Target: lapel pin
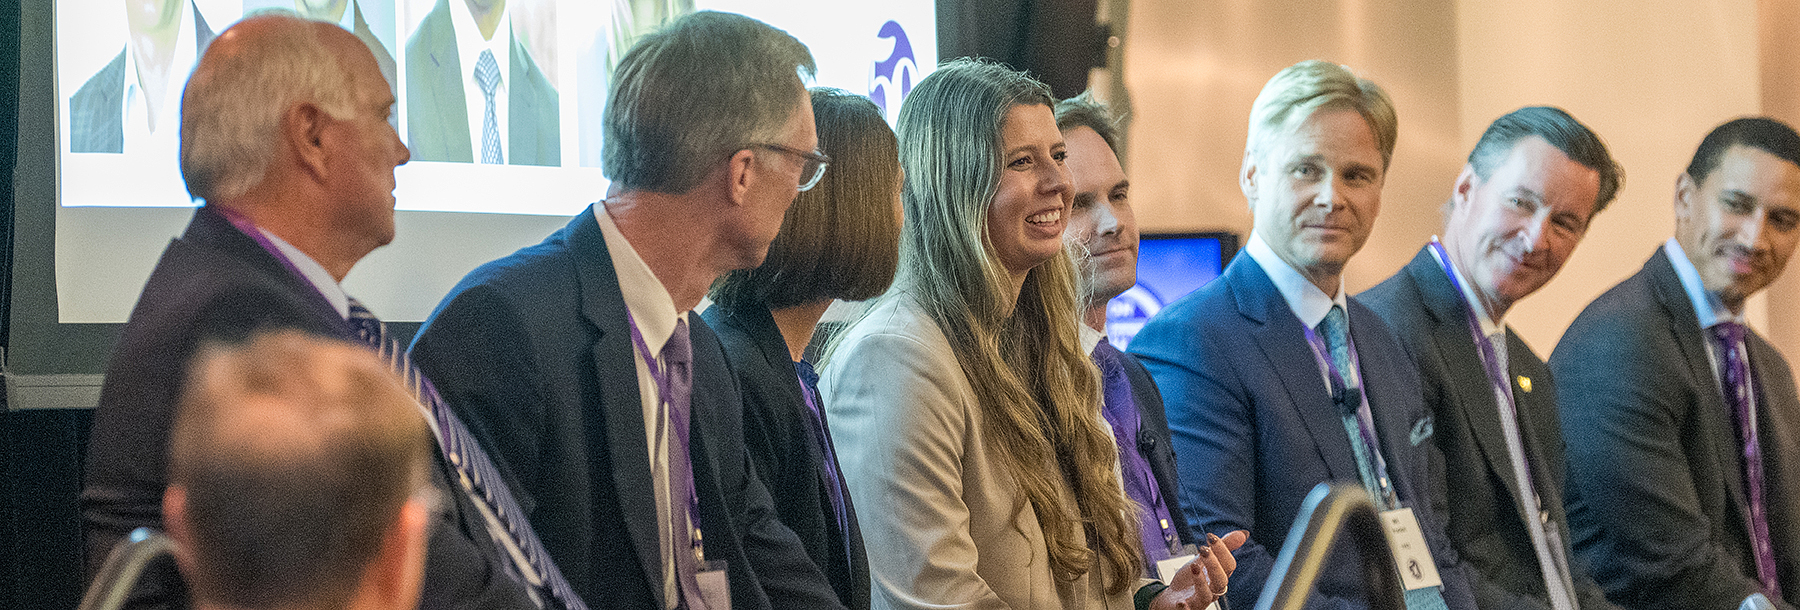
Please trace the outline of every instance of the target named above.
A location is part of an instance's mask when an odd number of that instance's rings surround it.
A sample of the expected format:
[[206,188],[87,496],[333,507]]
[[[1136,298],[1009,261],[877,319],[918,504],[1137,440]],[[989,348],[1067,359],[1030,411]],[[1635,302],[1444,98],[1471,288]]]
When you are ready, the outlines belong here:
[[1532,392],[1532,380],[1528,377],[1521,375],[1517,377],[1517,382],[1521,390],[1527,393]]

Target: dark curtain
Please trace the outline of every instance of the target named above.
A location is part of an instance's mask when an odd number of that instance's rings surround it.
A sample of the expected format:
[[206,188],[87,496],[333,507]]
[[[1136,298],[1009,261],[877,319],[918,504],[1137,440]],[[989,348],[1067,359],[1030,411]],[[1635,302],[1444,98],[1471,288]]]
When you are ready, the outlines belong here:
[[938,54],[940,58],[981,57],[993,59],[1029,73],[1049,85],[1058,99],[1074,96],[1086,89],[1090,68],[1104,67],[1106,34],[1096,23],[1097,0],[937,0]]

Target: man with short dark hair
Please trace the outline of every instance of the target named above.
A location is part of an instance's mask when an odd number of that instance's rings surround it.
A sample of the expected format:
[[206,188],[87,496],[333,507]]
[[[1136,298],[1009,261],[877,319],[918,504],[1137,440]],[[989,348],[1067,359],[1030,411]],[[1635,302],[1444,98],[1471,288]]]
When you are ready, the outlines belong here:
[[842,609],[837,596],[792,532],[777,521],[769,494],[749,466],[742,429],[743,403],[717,337],[692,311],[720,273],[761,263],[796,193],[822,177],[826,158],[818,152],[812,109],[800,76],[815,68],[809,50],[786,33],[744,16],[701,11],[639,40],[615,71],[606,109],[605,169],[613,191],[545,241],[478,268],[455,287],[421,329],[411,353],[493,454],[579,596],[594,608]]
[[[181,169],[190,193],[205,201],[184,233],[166,248],[133,311],[110,361],[91,430],[82,501],[89,556],[96,564],[118,540],[137,527],[161,527],[169,435],[177,396],[192,355],[204,341],[238,341],[262,330],[289,329],[355,341],[371,315],[345,293],[339,282],[361,258],[394,238],[394,171],[409,155],[388,121],[395,100],[365,44],[335,25],[274,14],[246,18],[214,39],[189,80],[183,96]],[[526,590],[510,576],[518,568],[500,538],[531,534],[495,522],[486,499],[459,485],[434,518],[422,608],[538,608]],[[185,591],[172,567],[152,567],[134,593],[133,606],[183,606]],[[439,485],[452,486],[460,477],[439,464]]]
[[1425,403],[1434,411],[1434,442],[1444,457],[1444,474],[1431,484],[1433,501],[1447,518],[1448,537],[1467,566],[1478,604],[1485,609],[1603,610],[1612,608],[1585,570],[1571,561],[1561,498],[1565,471],[1555,388],[1544,362],[1503,322],[1510,307],[1548,282],[1573,252],[1596,213],[1610,203],[1620,184],[1620,171],[1599,137],[1567,113],[1552,107],[1526,107],[1495,119],[1473,149],[1446,205],[1442,239],[1430,242],[1403,270],[1357,298],[1383,317],[1418,367]]
[[417,607],[426,551],[425,538],[432,492],[428,472],[433,442],[417,404],[397,376],[363,346],[288,331],[258,336],[245,344],[206,348],[194,360],[171,435],[169,486],[162,502],[175,554],[192,589],[197,610],[407,610]]
[[1675,233],[1637,273],[1598,297],[1577,317],[1551,355],[1569,460],[1568,510],[1574,548],[1612,601],[1632,609],[1728,610],[1734,608],[1794,608],[1800,597],[1800,413],[1800,401],[1789,366],[1780,353],[1745,323],[1746,300],[1779,277],[1800,238],[1800,134],[1778,120],[1756,117],[1729,121],[1707,134],[1674,189]]

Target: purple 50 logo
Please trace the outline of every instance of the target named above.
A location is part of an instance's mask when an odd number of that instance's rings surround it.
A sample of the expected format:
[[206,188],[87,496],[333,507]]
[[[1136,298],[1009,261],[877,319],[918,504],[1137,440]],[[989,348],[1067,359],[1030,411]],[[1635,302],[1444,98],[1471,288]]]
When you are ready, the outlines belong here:
[[919,71],[912,46],[902,26],[897,21],[889,20],[882,25],[877,34],[878,39],[894,39],[893,51],[886,59],[874,62],[870,80],[868,96],[882,111],[885,117],[891,122],[897,119],[898,111],[905,96],[909,94],[918,76]]

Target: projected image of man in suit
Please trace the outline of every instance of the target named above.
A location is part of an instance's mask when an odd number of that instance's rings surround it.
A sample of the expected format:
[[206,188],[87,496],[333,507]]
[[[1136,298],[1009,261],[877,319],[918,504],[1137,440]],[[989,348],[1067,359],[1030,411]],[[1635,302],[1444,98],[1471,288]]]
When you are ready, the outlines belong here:
[[1357,298],[1384,317],[1419,369],[1424,399],[1435,415],[1435,444],[1444,456],[1445,474],[1432,484],[1434,503],[1444,507],[1451,541],[1467,564],[1478,602],[1486,609],[1612,609],[1585,569],[1571,560],[1562,501],[1565,465],[1554,383],[1544,362],[1504,322],[1510,307],[1548,282],[1571,256],[1596,213],[1605,208],[1618,190],[1622,174],[1598,136],[1559,108],[1527,106],[1494,120],[1476,145],[1447,202],[1441,243],[1428,243],[1403,270]]
[[1613,601],[1636,610],[1794,608],[1800,603],[1800,477],[1800,401],[1788,363],[1772,345],[1748,326],[1747,301],[1781,274],[1800,239],[1800,134],[1777,120],[1755,117],[1730,121],[1708,133],[1674,186],[1675,232],[1638,272],[1591,302],[1565,333],[1551,357],[1569,460],[1568,512],[1575,550]]
[[174,159],[177,145],[176,109],[179,105],[179,92],[196,60],[215,35],[196,5],[187,0],[125,0],[124,5],[128,32],[125,47],[117,56],[69,97],[70,151],[76,153],[130,153],[156,152]]
[[560,166],[561,162],[559,94],[519,36],[523,30],[507,0],[439,0],[411,34],[406,47],[407,140],[415,160],[471,163]]
[[[1228,597],[1234,607],[1254,606],[1275,563],[1276,553],[1309,491],[1321,481],[1361,484],[1376,507],[1423,537],[1420,553],[1399,560],[1414,567],[1404,593],[1410,610],[1475,608],[1468,585],[1429,498],[1431,415],[1421,400],[1417,375],[1385,324],[1357,299],[1346,296],[1342,275],[1346,263],[1366,242],[1380,209],[1382,188],[1399,128],[1392,103],[1381,87],[1337,64],[1313,60],[1289,66],[1270,80],[1252,106],[1249,135],[1239,177],[1255,221],[1247,246],[1218,279],[1163,309],[1130,343],[1164,395],[1174,445],[1181,460],[1181,502],[1195,531],[1221,535],[1249,529],[1251,539],[1235,553],[1239,564]],[[1324,576],[1315,598],[1334,608],[1359,608],[1362,584],[1346,570]],[[1331,558],[1338,565],[1358,561],[1345,552]]]

